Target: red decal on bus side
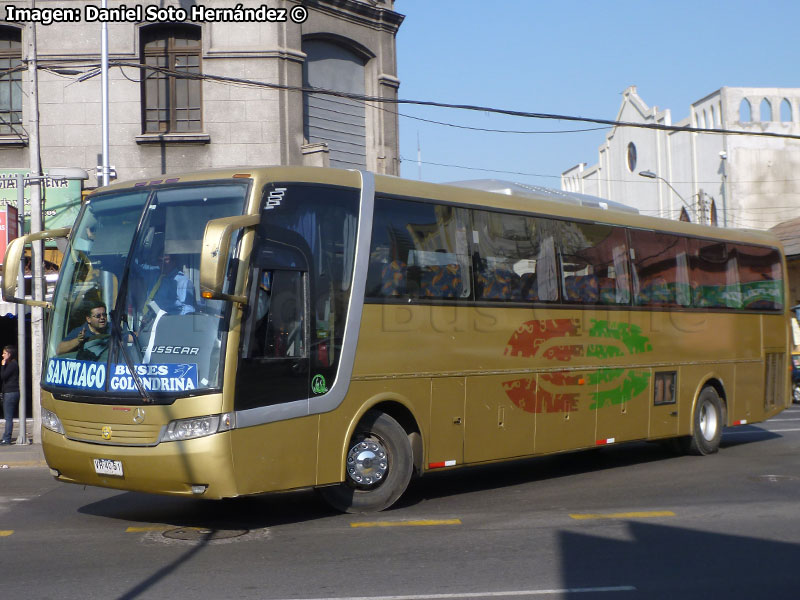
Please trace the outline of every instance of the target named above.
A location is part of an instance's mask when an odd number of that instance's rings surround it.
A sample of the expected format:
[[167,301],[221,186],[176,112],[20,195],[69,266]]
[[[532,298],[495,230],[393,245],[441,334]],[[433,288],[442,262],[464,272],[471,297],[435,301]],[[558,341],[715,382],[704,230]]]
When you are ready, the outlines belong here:
[[[509,340],[504,352],[505,355],[528,357],[533,357],[545,341],[555,337],[580,336],[580,321],[576,319],[556,319],[552,320],[529,321],[524,323],[517,329]],[[563,355],[568,358],[557,358],[561,360],[568,360],[574,355],[574,351],[555,352],[559,357]],[[570,345],[563,348],[575,348]]]

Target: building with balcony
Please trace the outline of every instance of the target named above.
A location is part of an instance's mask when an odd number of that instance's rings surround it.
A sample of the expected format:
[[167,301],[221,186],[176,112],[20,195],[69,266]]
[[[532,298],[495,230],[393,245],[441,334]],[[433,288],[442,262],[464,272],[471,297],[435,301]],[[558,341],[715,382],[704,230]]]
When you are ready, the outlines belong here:
[[[240,5],[258,17],[261,0],[246,0],[236,4],[222,0],[163,0],[159,3],[109,0],[108,9],[130,9],[108,24],[109,64],[109,161],[119,180],[139,179],[172,172],[242,165],[311,165],[361,168],[392,175],[399,173],[398,122],[395,105],[312,92],[312,87],[362,96],[396,99],[398,88],[395,37],[404,17],[393,10],[395,0],[274,0],[268,7],[287,10],[285,20],[235,20],[229,15],[192,21],[192,10],[215,11]],[[87,3],[80,0],[55,0],[36,7],[69,9],[67,15],[79,14],[82,18],[36,25],[41,159],[43,168],[68,165],[85,168],[94,174],[102,151],[101,22],[86,20]],[[12,169],[29,166],[30,123],[29,76],[23,62],[34,47],[29,23],[0,21],[0,164]],[[187,21],[148,19],[147,7],[186,11]],[[305,19],[291,20],[292,8],[306,7]],[[6,6],[20,3],[4,1],[0,3],[0,18],[7,18]],[[94,175],[87,186],[98,184]]]

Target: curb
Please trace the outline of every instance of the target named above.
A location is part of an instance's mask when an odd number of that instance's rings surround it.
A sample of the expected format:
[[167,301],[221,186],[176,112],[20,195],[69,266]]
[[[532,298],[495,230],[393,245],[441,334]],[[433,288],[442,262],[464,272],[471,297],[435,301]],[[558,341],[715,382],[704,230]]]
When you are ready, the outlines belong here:
[[19,445],[13,443],[8,446],[0,446],[0,469],[5,469],[15,467],[34,467],[43,468],[47,466],[43,453],[41,445],[37,444]]
[[[16,441],[18,434],[18,420],[15,419],[12,435],[13,442],[9,445],[0,446],[0,470],[11,468],[25,467],[30,468],[46,468],[47,464],[44,458],[43,452],[41,444],[32,444],[32,433],[33,423],[32,419],[26,419],[26,432],[28,436],[28,445],[23,445],[17,444]],[[0,418],[0,424],[5,425],[5,420]]]

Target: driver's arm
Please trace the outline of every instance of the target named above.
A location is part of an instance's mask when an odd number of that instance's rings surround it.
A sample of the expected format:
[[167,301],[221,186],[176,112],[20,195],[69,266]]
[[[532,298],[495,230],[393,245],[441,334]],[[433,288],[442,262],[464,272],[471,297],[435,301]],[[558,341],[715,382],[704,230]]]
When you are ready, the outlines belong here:
[[81,328],[78,334],[74,338],[66,339],[59,343],[56,350],[57,354],[63,354],[77,350],[83,343],[85,336],[85,329]]

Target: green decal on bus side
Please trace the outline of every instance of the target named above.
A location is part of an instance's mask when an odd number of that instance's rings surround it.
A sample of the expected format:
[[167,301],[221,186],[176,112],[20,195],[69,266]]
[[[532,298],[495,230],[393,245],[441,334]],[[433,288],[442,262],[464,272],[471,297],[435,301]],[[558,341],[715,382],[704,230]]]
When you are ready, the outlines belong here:
[[603,320],[592,320],[592,325],[589,333],[590,337],[602,337],[620,340],[626,347],[631,354],[651,351],[652,348],[647,337],[643,336],[640,327],[626,323],[616,323]]
[[[648,388],[650,371],[610,368],[593,371],[584,377],[574,373],[542,373],[538,379],[529,377],[502,382],[504,390],[513,403],[524,411],[533,413],[570,412],[578,410],[582,400],[591,402],[587,409],[593,410],[629,402]],[[506,355],[534,358],[541,351],[540,356],[547,361],[569,362],[575,357],[607,359],[622,357],[626,354],[619,345],[598,343],[598,338],[619,341],[630,355],[651,352],[652,346],[640,327],[628,323],[612,322],[605,320],[592,320],[588,332],[584,332],[578,319],[556,319],[550,320],[529,321],[521,325],[510,338],[505,350]],[[616,382],[616,386],[610,389],[597,389]]]
[[[625,379],[616,387],[610,390],[594,392],[591,394],[593,402],[588,409],[595,410],[602,408],[606,405],[616,405],[626,403],[648,388],[650,373],[647,371],[636,371],[630,370],[626,372]],[[614,380],[626,370],[616,370]],[[604,374],[608,372],[598,371],[592,375]],[[590,376],[589,380],[591,384],[594,377]]]
[[311,384],[312,392],[316,394],[323,394],[328,392],[328,390],[324,376],[318,374],[313,377]]

